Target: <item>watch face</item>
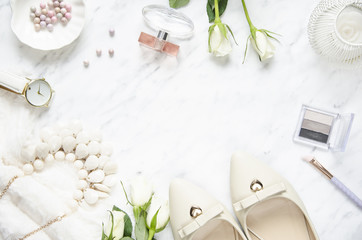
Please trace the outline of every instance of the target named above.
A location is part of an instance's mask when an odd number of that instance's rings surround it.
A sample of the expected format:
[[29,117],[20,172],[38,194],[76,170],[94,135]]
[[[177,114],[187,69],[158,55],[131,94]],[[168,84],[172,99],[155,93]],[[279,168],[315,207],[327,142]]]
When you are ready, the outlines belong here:
[[31,105],[40,107],[41,106],[47,105],[47,104],[50,100],[52,96],[52,90],[50,86],[46,81],[42,80],[35,80],[30,83],[27,87],[26,91],[25,92],[25,96],[27,100]]

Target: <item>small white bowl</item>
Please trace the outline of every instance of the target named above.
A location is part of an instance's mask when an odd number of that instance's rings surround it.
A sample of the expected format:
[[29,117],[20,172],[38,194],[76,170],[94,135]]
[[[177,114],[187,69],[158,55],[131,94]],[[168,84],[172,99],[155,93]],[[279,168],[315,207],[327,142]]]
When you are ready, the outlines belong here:
[[85,23],[85,5],[83,0],[65,0],[66,3],[70,3],[72,6],[72,12],[71,10],[72,17],[68,24],[64,25],[59,21],[54,25],[54,29],[51,33],[46,29],[41,29],[40,31],[36,32],[34,28],[34,24],[30,17],[30,7],[34,6],[38,8],[40,3],[46,1],[38,0],[12,0],[10,1],[13,14],[12,13],[11,27],[18,39],[23,43],[35,49],[44,50],[52,50],[59,49],[73,42],[80,35]]

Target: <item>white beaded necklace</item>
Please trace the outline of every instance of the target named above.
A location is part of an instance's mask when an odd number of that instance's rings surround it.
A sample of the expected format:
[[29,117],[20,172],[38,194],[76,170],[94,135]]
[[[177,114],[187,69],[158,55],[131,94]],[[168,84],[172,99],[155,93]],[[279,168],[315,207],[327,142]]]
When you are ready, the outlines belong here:
[[[52,128],[45,128],[40,131],[41,142],[35,145],[31,144],[23,147],[21,153],[23,164],[22,169],[25,175],[31,175],[34,171],[38,172],[43,170],[46,165],[52,164],[57,161],[63,161],[72,163],[77,172],[79,180],[73,194],[73,198],[69,203],[71,211],[60,215],[52,219],[48,222],[37,229],[25,235],[21,240],[26,238],[61,220],[72,212],[76,211],[80,205],[94,205],[99,199],[108,197],[112,187],[116,182],[115,174],[117,171],[117,164],[109,159],[113,151],[111,144],[102,142],[102,135],[100,131],[94,129],[88,130],[83,128],[82,124],[78,121],[73,121],[66,125],[61,124]],[[19,176],[14,176],[8,183],[0,194],[0,200],[11,185]]]

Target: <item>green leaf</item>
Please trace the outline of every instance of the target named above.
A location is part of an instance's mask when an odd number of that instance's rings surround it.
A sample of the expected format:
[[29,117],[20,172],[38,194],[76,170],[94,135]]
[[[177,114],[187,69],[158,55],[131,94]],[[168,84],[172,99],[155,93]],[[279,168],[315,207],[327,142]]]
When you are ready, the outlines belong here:
[[147,210],[149,207],[151,203],[154,193],[151,195],[151,197],[147,203],[143,206],[142,205],[142,210],[147,211]]
[[184,6],[188,4],[190,0],[169,0],[169,3],[170,7],[175,8],[179,8]]
[[227,34],[227,30],[224,24],[222,23],[217,24],[218,28],[219,26],[220,31],[226,39],[228,39]]
[[236,45],[238,45],[238,44],[235,39],[234,35],[230,27],[226,24],[225,25],[231,34],[233,38]]
[[209,51],[210,53],[212,49],[211,48],[211,35],[214,30],[214,29],[216,25],[215,24],[211,26],[210,25],[208,32],[209,30],[208,45]]
[[146,214],[148,214],[144,211],[142,211],[139,217],[137,222],[136,220],[135,231],[135,235],[137,240],[148,240],[148,230],[146,226]]
[[251,36],[250,34],[247,40],[246,45],[246,46],[244,54],[244,58],[242,64],[244,64],[246,57],[247,52],[249,43]]
[[[256,40],[256,32],[259,31],[259,30],[254,27],[254,28],[251,29],[251,38],[252,40],[250,41],[254,41],[256,49],[260,52],[261,52],[259,48],[258,44]],[[260,60],[260,55],[259,58]]]
[[207,5],[206,9],[209,21],[209,23],[213,22],[215,19],[214,5],[214,1],[210,0],[212,1],[209,0],[207,3]]
[[128,236],[126,237],[124,237],[119,240],[134,240],[134,239]]
[[102,240],[108,240],[108,238],[105,233],[104,230],[104,223],[102,223]]
[[136,206],[134,207],[133,208],[133,212],[135,219],[136,223],[137,222],[139,218],[142,211],[143,211],[141,207]]
[[125,214],[124,219],[124,232],[123,236],[126,237],[131,237],[132,235],[133,229],[132,222],[128,214],[124,211],[120,209],[116,206],[114,204],[112,211],[119,211],[124,213]]
[[[209,19],[209,23],[214,22],[215,18],[215,9],[214,0],[208,0],[207,5],[207,14]],[[226,9],[228,1],[229,0],[220,0],[218,1],[219,9],[219,15],[222,16],[222,15]]]
[[221,17],[222,15],[226,9],[228,2],[228,0],[220,0],[219,3],[219,11]]
[[[276,38],[269,33],[267,32],[269,31],[263,30],[259,30],[266,34],[269,38],[274,39],[276,41],[280,43],[279,39]],[[281,36],[278,34],[277,34],[277,35]],[[275,34],[274,32],[273,34]]]
[[276,34],[274,35],[282,36],[282,35],[268,30],[264,29],[261,29],[259,30],[267,33]]
[[121,183],[125,196],[127,201],[130,205],[134,207],[134,206],[129,200],[127,193],[125,189],[122,181],[119,182]]
[[114,237],[113,236],[114,222],[114,217],[112,212],[110,211],[109,211],[111,215],[111,219],[112,223],[111,231],[108,237],[108,239],[113,240]]
[[157,222],[157,216],[159,212],[160,209],[158,209],[154,216],[152,218],[151,223],[149,227],[149,229],[151,229],[156,230]]

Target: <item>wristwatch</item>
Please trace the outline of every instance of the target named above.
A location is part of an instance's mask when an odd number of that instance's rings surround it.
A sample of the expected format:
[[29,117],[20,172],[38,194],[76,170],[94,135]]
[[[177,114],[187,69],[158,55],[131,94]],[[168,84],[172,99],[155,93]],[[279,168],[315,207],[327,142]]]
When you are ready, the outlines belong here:
[[44,78],[40,79],[32,79],[25,77],[19,76],[8,72],[0,71],[0,87],[4,89],[20,95],[24,97],[29,104],[35,107],[48,107],[51,100],[54,94],[54,90],[53,90],[48,82]]

